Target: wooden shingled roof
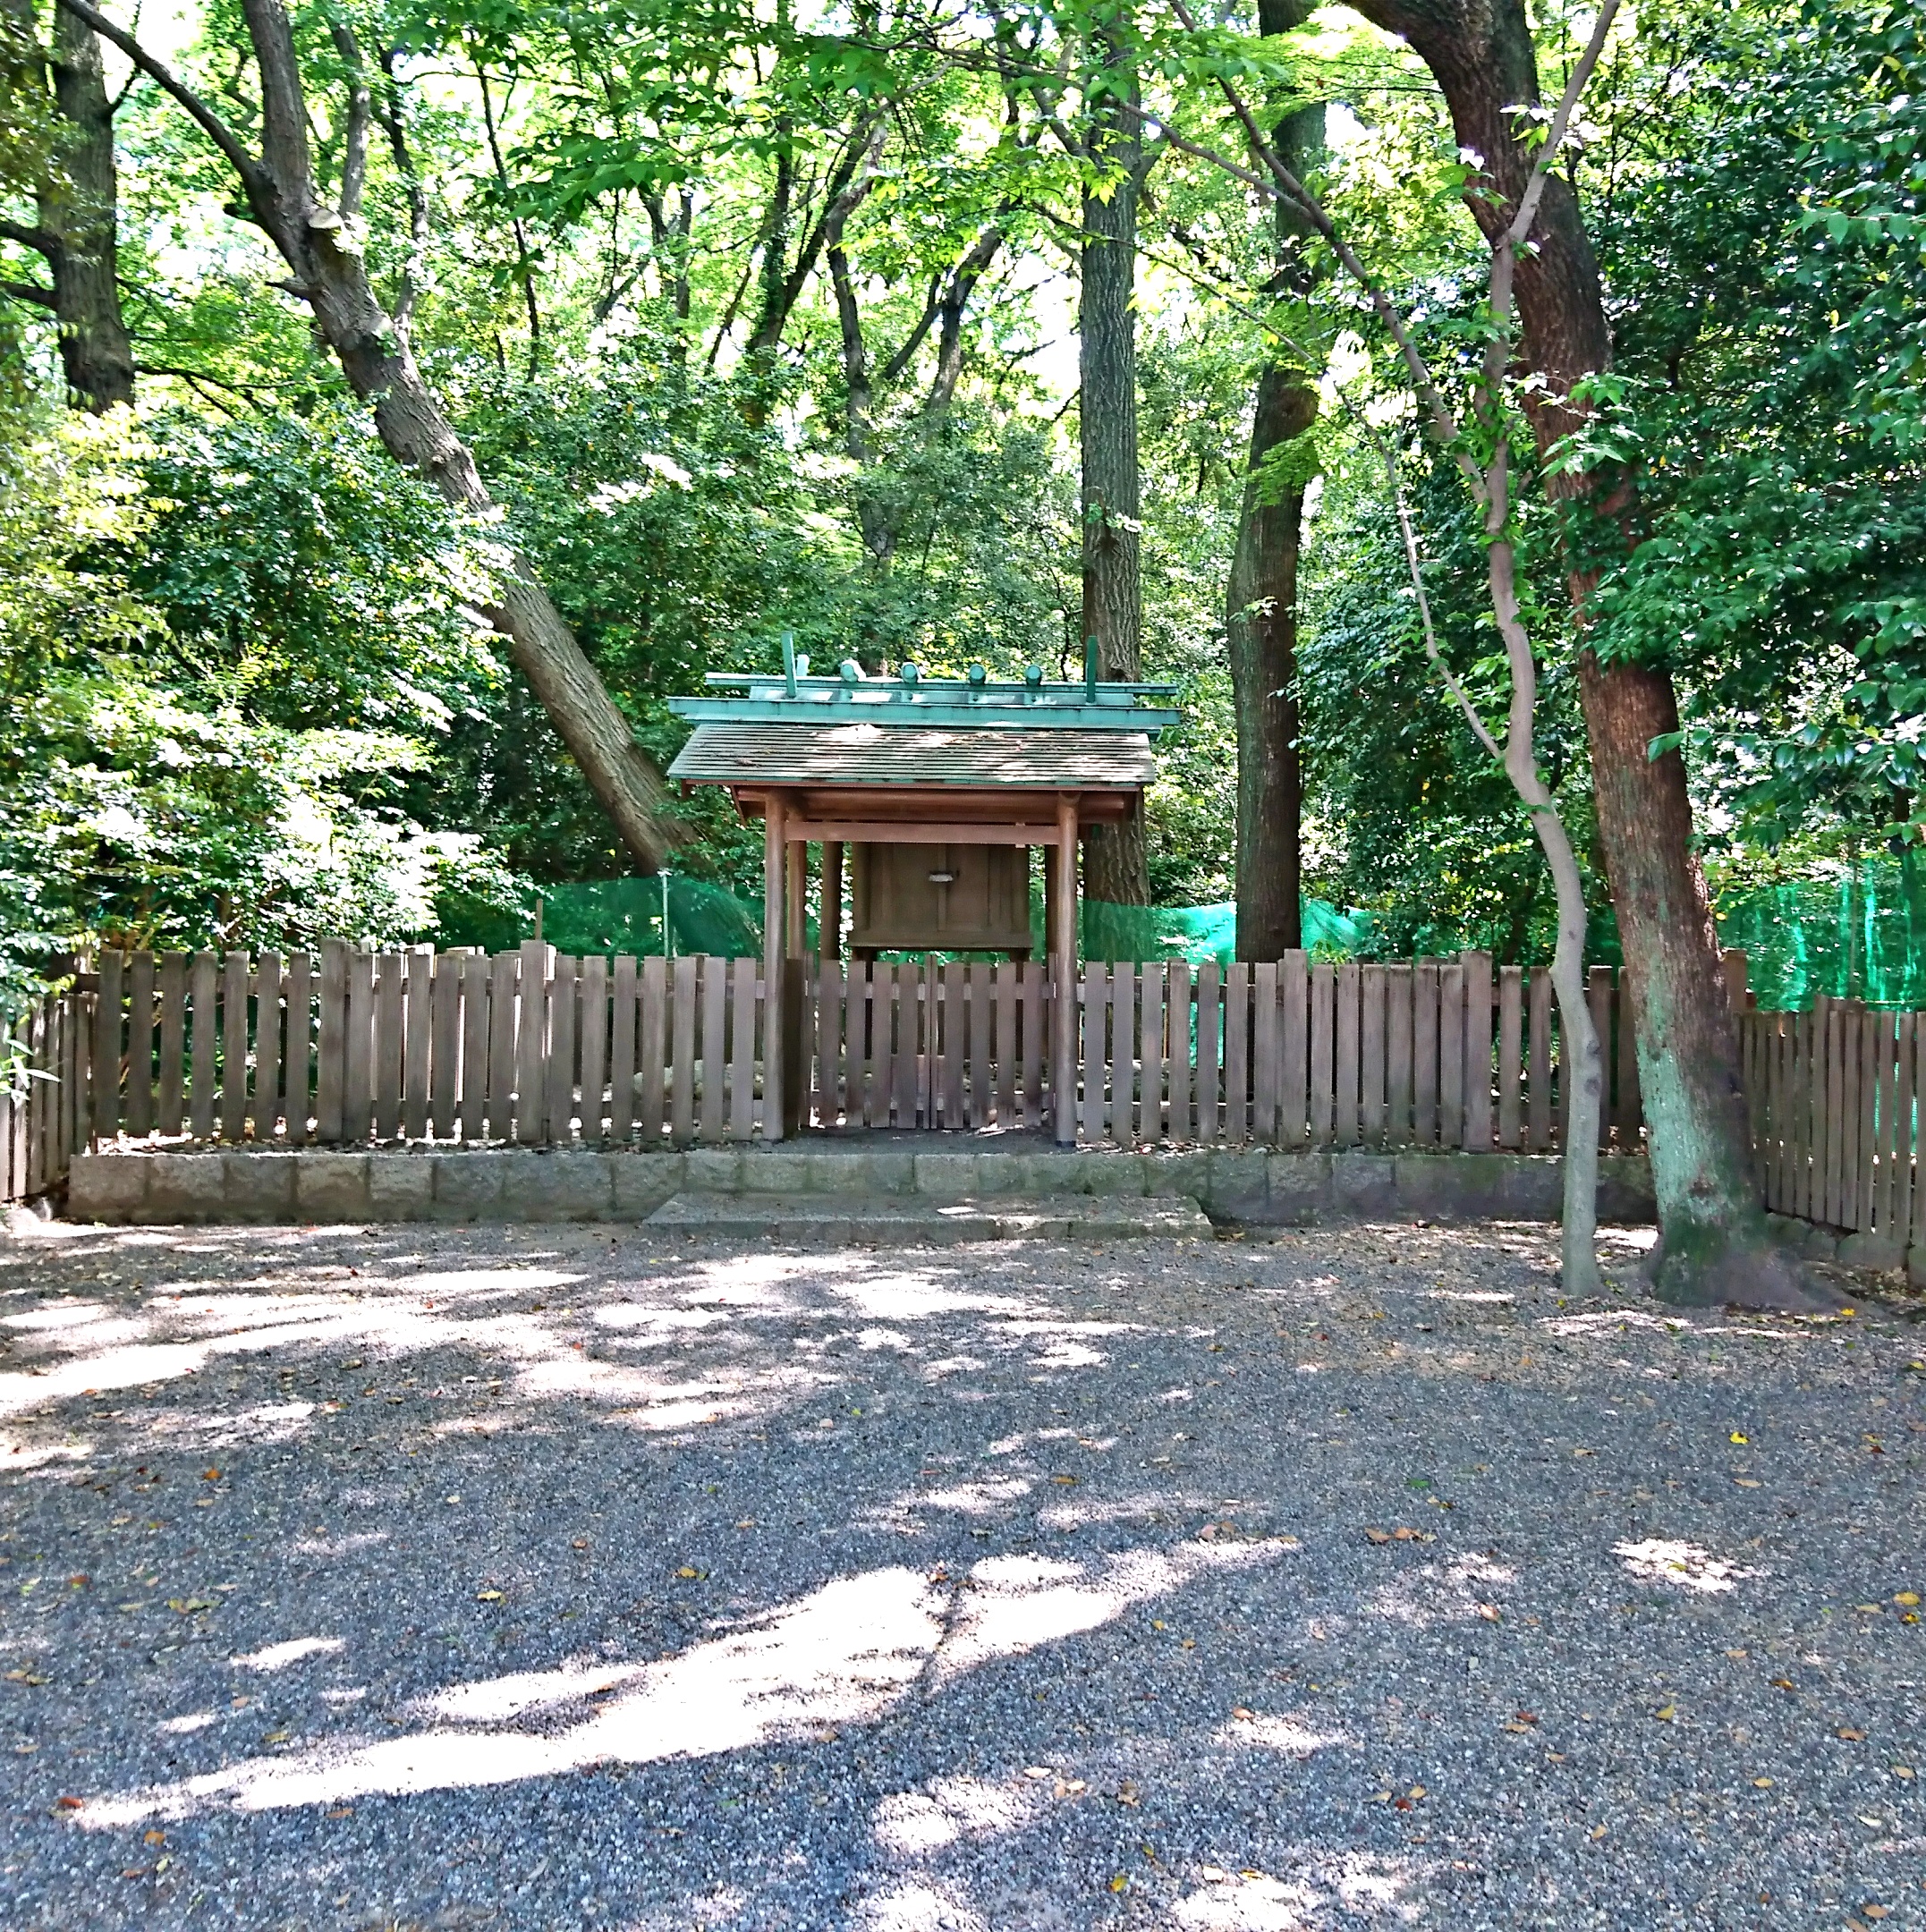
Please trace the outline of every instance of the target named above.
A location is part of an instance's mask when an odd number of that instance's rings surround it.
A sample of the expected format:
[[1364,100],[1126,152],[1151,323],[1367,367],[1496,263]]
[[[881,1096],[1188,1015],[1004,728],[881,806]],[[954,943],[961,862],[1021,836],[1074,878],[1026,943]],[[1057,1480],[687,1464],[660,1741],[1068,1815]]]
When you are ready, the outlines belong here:
[[967,788],[1137,787],[1151,783],[1157,768],[1147,733],[1116,730],[946,728],[911,724],[745,722],[701,722],[669,768],[669,777],[691,784],[837,785],[940,785]]

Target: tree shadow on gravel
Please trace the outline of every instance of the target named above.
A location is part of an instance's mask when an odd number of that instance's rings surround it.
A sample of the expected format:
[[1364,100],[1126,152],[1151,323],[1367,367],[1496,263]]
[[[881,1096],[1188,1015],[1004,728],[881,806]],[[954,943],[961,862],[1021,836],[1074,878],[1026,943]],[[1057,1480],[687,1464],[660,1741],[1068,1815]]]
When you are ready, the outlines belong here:
[[[1854,1360],[1837,1324],[1679,1326],[1630,1301],[1559,1304],[1541,1232],[1351,1231],[1278,1241],[800,1254],[666,1247],[644,1230],[389,1230],[103,1233],[13,1248],[0,1274],[0,1470],[6,1478],[0,1852],[20,1925],[472,1926],[1304,1928],[1365,1923],[1620,1925],[1622,1894],[1701,1860],[1691,1805],[1730,1786],[1722,1829],[1784,1855],[1814,1830],[1814,1713],[1761,1674],[1800,1673],[1811,1539],[1811,1459],[1781,1475],[1731,1419],[1761,1396],[1739,1378],[1830,1375],[1854,1404],[1821,1446],[1849,1454],[1880,1548],[1919,1543],[1902,1423],[1871,1493]],[[1700,1895],[1771,1926],[1740,1867],[1705,1868]],[[1806,1862],[1882,1884],[1877,1840]],[[1608,1727],[1636,1717],[1643,1742],[1661,1694],[1676,1710],[1635,1766]],[[1803,1811],[1779,1809],[1767,1762],[1802,1768]],[[1911,1635],[1896,1607],[1854,1629],[1871,1648]],[[1752,1742],[1689,1724],[1730,1706]]]

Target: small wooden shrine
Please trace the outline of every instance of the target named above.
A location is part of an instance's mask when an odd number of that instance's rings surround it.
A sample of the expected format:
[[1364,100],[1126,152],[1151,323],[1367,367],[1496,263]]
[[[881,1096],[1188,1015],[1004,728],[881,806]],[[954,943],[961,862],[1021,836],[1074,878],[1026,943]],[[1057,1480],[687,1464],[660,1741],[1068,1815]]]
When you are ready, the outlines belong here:
[[774,1013],[788,962],[804,953],[809,846],[821,847],[819,945],[824,957],[840,957],[844,927],[844,856],[850,860],[848,947],[858,960],[886,951],[999,953],[1027,959],[1033,945],[1029,912],[1030,848],[1045,848],[1046,947],[1058,995],[1073,986],[1076,966],[1079,841],[1094,824],[1122,820],[1155,775],[1151,735],[1179,722],[1179,713],[1150,701],[1173,695],[1175,686],[1099,681],[1092,648],[1081,682],[1050,682],[1032,665],[1019,682],[993,682],[980,665],[958,680],[928,679],[910,662],[891,677],[871,677],[846,660],[835,676],[813,676],[786,640],[780,674],[712,674],[707,682],[737,694],[668,700],[696,729],[669,769],[686,786],[726,786],[744,817],[762,817],[765,827],[765,979]]

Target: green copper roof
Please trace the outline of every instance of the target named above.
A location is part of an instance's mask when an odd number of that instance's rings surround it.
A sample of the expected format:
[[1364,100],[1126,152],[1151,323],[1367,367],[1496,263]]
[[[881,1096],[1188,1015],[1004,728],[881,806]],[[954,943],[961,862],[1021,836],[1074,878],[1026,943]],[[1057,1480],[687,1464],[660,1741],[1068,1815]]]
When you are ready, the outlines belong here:
[[1095,675],[1095,652],[1087,653],[1085,679],[1078,682],[1046,682],[1039,666],[1031,665],[1021,681],[992,681],[980,665],[961,679],[928,679],[913,663],[904,663],[894,676],[870,677],[847,660],[834,677],[810,676],[807,657],[797,657],[785,639],[784,673],[712,673],[705,681],[711,686],[735,687],[739,696],[669,699],[669,708],[677,716],[702,724],[776,724],[838,726],[858,722],[951,730],[993,730],[1156,733],[1182,722],[1179,711],[1146,701],[1175,694],[1175,684],[1104,682]]

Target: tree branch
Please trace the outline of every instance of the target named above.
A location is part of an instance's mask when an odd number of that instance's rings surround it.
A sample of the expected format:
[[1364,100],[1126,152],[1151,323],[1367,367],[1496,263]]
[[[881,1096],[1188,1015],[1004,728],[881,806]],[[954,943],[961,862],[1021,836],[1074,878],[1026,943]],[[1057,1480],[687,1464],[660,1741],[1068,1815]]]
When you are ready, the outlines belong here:
[[349,72],[348,112],[345,124],[338,208],[344,220],[353,221],[359,216],[365,184],[371,110],[371,94],[361,50],[352,29],[339,21],[331,25],[331,38]]
[[28,284],[8,282],[0,284],[0,296],[40,306],[51,310],[56,309],[56,300],[54,291]]
[[115,47],[188,113],[234,168],[250,192],[261,179],[261,164],[199,96],[174,76],[165,64],[147,51],[134,38],[89,4],[89,0],[56,0],[57,4]]

